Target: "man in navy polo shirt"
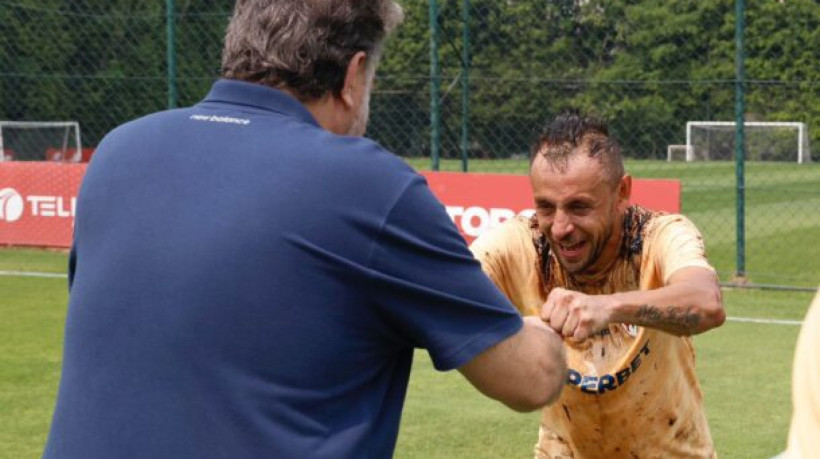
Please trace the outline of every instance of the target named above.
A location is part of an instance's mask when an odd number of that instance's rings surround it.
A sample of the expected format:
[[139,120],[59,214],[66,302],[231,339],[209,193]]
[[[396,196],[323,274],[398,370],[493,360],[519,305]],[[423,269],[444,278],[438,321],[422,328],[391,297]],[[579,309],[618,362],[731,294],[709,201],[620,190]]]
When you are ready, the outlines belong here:
[[534,410],[556,399],[566,374],[560,339],[537,319],[522,319],[484,274],[423,179],[399,159],[364,137],[370,88],[384,39],[401,20],[401,10],[393,0],[239,0],[227,32],[222,76],[205,99],[194,107],[149,115],[115,129],[100,144],[80,190],[69,276],[71,287],[61,383],[45,458],[221,458],[390,457],[394,448],[414,348],[426,348],[438,370],[459,369],[481,392],[519,411]]

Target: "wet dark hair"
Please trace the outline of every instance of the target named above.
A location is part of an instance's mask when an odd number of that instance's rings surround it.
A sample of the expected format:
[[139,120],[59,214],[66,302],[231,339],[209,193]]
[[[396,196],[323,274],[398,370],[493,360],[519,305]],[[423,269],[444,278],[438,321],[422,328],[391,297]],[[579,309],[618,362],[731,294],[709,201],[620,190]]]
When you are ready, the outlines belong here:
[[537,139],[532,146],[530,158],[531,165],[537,156],[541,156],[552,166],[562,172],[566,171],[570,157],[579,154],[586,154],[591,158],[597,159],[604,169],[613,185],[617,185],[625,172],[620,147],[616,140],[610,137],[608,126],[602,118],[590,115],[585,117],[578,109],[570,109],[560,113],[546,123]]

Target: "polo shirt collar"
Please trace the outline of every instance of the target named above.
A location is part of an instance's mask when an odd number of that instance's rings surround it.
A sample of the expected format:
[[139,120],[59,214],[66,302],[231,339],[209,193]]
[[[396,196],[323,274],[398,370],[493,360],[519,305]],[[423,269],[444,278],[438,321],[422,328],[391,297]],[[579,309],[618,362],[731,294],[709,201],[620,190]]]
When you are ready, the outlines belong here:
[[220,79],[215,82],[208,94],[201,103],[225,103],[235,105],[242,105],[279,113],[298,118],[308,123],[319,126],[318,122],[302,103],[283,91],[260,84],[236,80]]

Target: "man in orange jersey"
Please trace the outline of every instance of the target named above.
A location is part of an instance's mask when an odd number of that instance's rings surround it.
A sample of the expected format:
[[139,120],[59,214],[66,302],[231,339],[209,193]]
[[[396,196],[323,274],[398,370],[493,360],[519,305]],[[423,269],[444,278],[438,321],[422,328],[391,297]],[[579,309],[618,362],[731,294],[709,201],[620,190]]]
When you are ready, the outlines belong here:
[[704,410],[701,390],[695,373],[693,345],[689,336],[722,325],[725,315],[716,273],[706,260],[701,234],[688,219],[629,205],[631,177],[625,173],[620,148],[602,121],[571,111],[558,116],[548,124],[532,150],[530,174],[536,209],[533,218],[516,217],[480,237],[470,247],[485,271],[524,315],[537,315],[564,337],[569,369],[566,388],[556,403],[544,409],[536,452],[536,458],[659,457],[716,457]]

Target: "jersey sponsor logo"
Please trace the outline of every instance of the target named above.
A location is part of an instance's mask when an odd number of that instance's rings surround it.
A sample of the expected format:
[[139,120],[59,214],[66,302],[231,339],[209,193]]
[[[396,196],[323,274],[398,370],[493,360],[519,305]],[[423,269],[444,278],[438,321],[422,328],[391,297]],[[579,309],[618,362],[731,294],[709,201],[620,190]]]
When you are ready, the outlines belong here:
[[647,356],[650,352],[648,340],[627,367],[613,374],[605,374],[601,376],[583,375],[575,369],[568,369],[568,374],[567,383],[580,388],[582,392],[593,394],[603,394],[617,389],[626,383],[629,378],[638,370],[641,364],[641,355]]
[[20,219],[24,210],[24,202],[22,197],[15,189],[9,188],[0,189],[0,220],[8,222],[14,222]]
[[22,218],[26,213],[26,203],[28,204],[29,212],[29,216],[34,217],[73,218],[76,212],[76,196],[69,199],[59,196],[29,195],[25,197],[14,189],[10,188],[5,188],[0,191],[0,221],[12,223]]
[[445,206],[447,213],[455,225],[466,235],[472,237],[478,237],[482,232],[496,227],[505,221],[518,215],[529,218],[535,213],[534,209],[524,209],[517,213],[511,209],[507,208],[486,208],[479,206],[461,207],[463,206]]

